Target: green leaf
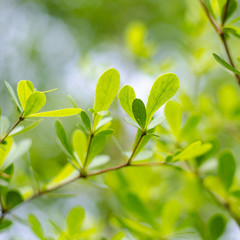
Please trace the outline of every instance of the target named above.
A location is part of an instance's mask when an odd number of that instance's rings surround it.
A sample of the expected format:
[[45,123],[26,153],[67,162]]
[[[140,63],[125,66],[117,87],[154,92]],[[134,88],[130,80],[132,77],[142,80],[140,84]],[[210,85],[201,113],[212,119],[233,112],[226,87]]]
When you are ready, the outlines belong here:
[[163,208],[161,215],[162,220],[160,230],[162,236],[166,236],[173,232],[174,232],[174,226],[180,216],[180,209],[181,209],[179,204],[177,201],[173,200],[173,201],[166,202]]
[[39,120],[25,127],[20,127],[13,130],[9,136],[16,136],[20,134],[24,133],[31,130],[37,126],[42,120]]
[[37,92],[32,93],[28,98],[26,102],[25,110],[24,111],[24,115],[25,117],[37,112],[44,106],[46,102],[46,98],[45,94],[44,94],[40,92],[36,91]]
[[175,74],[171,73],[167,73],[162,75],[156,79],[153,85],[149,95],[147,104],[146,108],[147,116],[147,122],[146,120],[147,126],[151,120],[154,113],[167,101],[172,97],[174,96],[177,91],[179,87],[179,80],[177,76]]
[[31,214],[28,216],[28,220],[31,225],[32,230],[35,234],[37,236],[42,240],[44,240],[45,239],[43,229],[40,222],[39,221],[36,217],[35,215]]
[[177,102],[173,101],[170,101],[166,104],[165,109],[165,115],[169,125],[174,135],[178,138],[180,133],[181,128],[182,116],[182,112],[183,110],[181,105]]
[[187,147],[181,152],[176,154],[173,158],[172,161],[180,160],[180,161],[184,160],[188,160],[202,155],[209,151],[212,147],[213,146],[209,143],[202,143],[201,141],[197,141],[191,144]]
[[[229,0],[228,9],[227,7],[227,12],[224,19],[223,20],[223,24],[230,18],[237,9],[237,1],[235,0]],[[223,7],[222,6],[221,18],[223,18],[224,11],[225,5],[225,3]],[[225,2],[227,2],[226,0]]]
[[214,214],[209,220],[207,224],[208,229],[210,237],[211,240],[217,240],[221,237],[225,230],[226,226],[226,220],[222,214]]
[[23,110],[21,106],[15,93],[13,89],[9,83],[5,81],[5,84],[9,92],[9,93],[11,96],[13,100],[17,106],[21,111]]
[[94,108],[95,112],[104,111],[108,110],[114,99],[117,94],[120,84],[120,76],[117,70],[115,69],[110,69],[105,72],[102,75],[99,79],[96,87],[95,98]]
[[[120,84],[120,76],[117,70],[113,69],[110,69],[105,72],[102,75],[99,79],[96,88],[95,95],[94,110],[95,112],[106,111],[108,110],[118,92]],[[98,124],[102,117],[103,116],[97,115],[96,114],[94,121],[94,129]]]
[[218,158],[218,174],[222,182],[226,189],[227,190],[229,190],[232,185],[234,178],[234,177],[236,170],[236,162],[231,152],[227,151],[225,151],[221,153]]
[[190,137],[192,137],[192,134],[196,129],[201,119],[201,116],[195,113],[191,114],[193,115],[190,115],[185,124],[183,128],[182,127],[181,136],[183,138],[185,138],[189,136]]
[[216,54],[214,53],[213,52],[213,56],[217,62],[223,66],[225,68],[236,74],[240,75],[240,72],[236,69],[233,67],[228,63]]
[[4,143],[0,144],[0,170],[6,158],[10,151],[13,144],[13,140],[12,137],[8,137],[7,140],[4,141]]
[[23,110],[25,110],[26,103],[29,97],[34,91],[34,89],[30,83],[29,82],[31,81],[21,80],[18,84],[17,90],[18,94],[18,97],[19,99]]
[[63,117],[72,116],[77,114],[81,112],[82,110],[79,108],[67,108],[65,109],[55,110],[51,111],[41,112],[33,114],[31,114],[27,117]]
[[119,100],[120,103],[125,112],[133,119],[134,119],[134,116],[132,110],[132,104],[134,100],[136,97],[134,90],[131,86],[127,85],[123,86],[120,91],[118,96]]
[[81,118],[84,125],[88,131],[91,131],[91,122],[88,115],[85,111],[82,111],[81,114]]
[[6,207],[8,210],[13,208],[22,202],[23,202],[23,199],[20,193],[16,191],[11,190],[11,191],[8,192],[6,196]]
[[105,129],[107,130],[99,131],[97,132],[95,136],[103,136],[110,135],[114,133],[114,130],[112,129]]
[[70,235],[73,235],[79,232],[80,232],[84,218],[85,218],[85,213],[84,209],[80,206],[78,206],[74,208],[69,212],[66,222],[67,224],[67,230]]
[[224,33],[227,34],[231,34],[238,38],[240,38],[240,28],[239,28],[235,26],[227,26],[223,28]]
[[7,219],[3,219],[0,223],[0,231],[3,231],[10,227],[12,224],[12,222],[11,221]]
[[76,152],[79,159],[82,165],[83,167],[84,165],[85,159],[85,155],[87,151],[87,146],[88,144],[86,136],[82,131],[78,130],[76,130],[73,135],[72,139],[72,143],[74,151]]
[[88,167],[88,170],[97,168],[104,165],[110,161],[110,157],[107,155],[99,155],[95,157],[94,158],[91,162]]
[[57,135],[61,143],[64,148],[70,155],[71,156],[73,156],[73,153],[71,148],[68,142],[66,133],[63,126],[59,120],[57,120],[55,124]]
[[146,120],[146,111],[145,106],[141,99],[134,99],[133,103],[132,104],[132,111],[135,119],[141,128],[143,129],[145,128]]

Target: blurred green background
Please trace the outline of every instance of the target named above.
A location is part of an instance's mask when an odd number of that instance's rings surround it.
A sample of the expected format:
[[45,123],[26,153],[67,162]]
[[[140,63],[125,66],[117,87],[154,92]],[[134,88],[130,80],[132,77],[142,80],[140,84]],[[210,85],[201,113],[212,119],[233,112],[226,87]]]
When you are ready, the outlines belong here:
[[[183,122],[194,113],[200,116],[200,122],[195,133],[179,144],[186,145],[194,139],[200,139],[213,142],[217,149],[203,167],[206,172],[216,173],[216,156],[223,149],[231,149],[239,165],[240,118],[239,113],[239,88],[233,76],[216,63],[212,56],[213,51],[225,57],[223,48],[216,34],[209,23],[197,0],[147,0],[0,0],[0,103],[3,115],[8,116],[13,124],[18,116],[4,83],[7,80],[16,90],[17,82],[22,79],[31,80],[39,91],[57,87],[58,91],[47,94],[48,103],[44,110],[71,107],[71,103],[66,96],[71,95],[80,107],[86,110],[93,106],[95,86],[100,75],[109,68],[116,68],[121,76],[121,86],[128,84],[134,87],[138,97],[146,100],[153,82],[160,75],[167,72],[175,72],[180,80],[180,89],[175,100],[182,104],[184,111]],[[207,239],[204,234],[208,220],[214,213],[223,213],[228,221],[227,227],[221,239],[240,240],[240,230],[234,222],[201,188],[191,174],[183,174],[168,168],[141,168],[121,170],[86,180],[81,180],[56,192],[35,200],[15,210],[12,219],[19,217],[26,219],[28,214],[33,212],[39,218],[48,236],[56,236],[49,220],[53,221],[61,229],[65,228],[65,219],[68,212],[73,206],[80,205],[85,209],[86,219],[84,223],[86,227],[95,229],[93,235],[87,239],[110,239],[117,233],[121,231],[125,232],[125,239],[153,239],[138,233],[132,233],[122,219],[130,219],[158,229],[166,208],[164,223],[174,221],[177,234],[171,239]],[[66,157],[58,143],[54,126],[55,119],[44,119],[40,126],[25,135],[33,141],[29,152],[16,162],[13,187],[24,189],[33,184],[30,168],[30,162],[41,184],[49,182],[67,162]],[[116,99],[112,107],[114,135],[126,151],[131,150],[136,130],[124,122],[125,115]],[[31,230],[23,224],[15,221],[14,226],[7,232],[0,234],[0,239],[36,239]],[[176,143],[169,133],[160,128],[164,141],[150,146],[156,151],[171,151],[171,146]],[[111,165],[119,164],[121,154],[111,136],[103,152],[111,156]],[[76,116],[62,120],[70,140],[79,118]],[[232,37],[229,41],[234,58],[240,56],[239,39]],[[164,129],[168,131],[169,127],[164,122]],[[20,141],[24,136],[19,136],[15,141]],[[239,8],[233,18],[239,16]],[[70,196],[60,196],[64,192]]]

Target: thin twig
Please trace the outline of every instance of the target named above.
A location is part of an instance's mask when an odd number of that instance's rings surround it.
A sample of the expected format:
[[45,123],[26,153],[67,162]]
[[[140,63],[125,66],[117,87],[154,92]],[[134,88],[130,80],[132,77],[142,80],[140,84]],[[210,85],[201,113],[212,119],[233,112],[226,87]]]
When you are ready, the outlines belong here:
[[[229,47],[225,36],[223,30],[226,19],[228,7],[229,7],[229,0],[226,3],[223,12],[222,20],[222,24],[220,25],[216,22],[212,16],[203,0],[199,0],[202,7],[211,24],[217,33],[222,42],[230,64],[234,69],[235,67],[235,65],[231,55]],[[239,75],[234,73],[234,75],[239,85],[240,85],[240,77]]]

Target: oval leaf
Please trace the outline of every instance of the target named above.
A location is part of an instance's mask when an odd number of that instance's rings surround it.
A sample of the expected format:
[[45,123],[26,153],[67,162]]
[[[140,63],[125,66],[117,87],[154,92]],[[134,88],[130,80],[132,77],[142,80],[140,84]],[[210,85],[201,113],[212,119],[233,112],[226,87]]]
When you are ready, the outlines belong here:
[[146,111],[144,103],[143,104],[142,100],[138,99],[134,99],[133,103],[132,104],[132,111],[135,119],[141,128],[143,129],[145,128],[146,120]]
[[44,106],[46,102],[46,98],[45,94],[44,94],[40,92],[36,91],[37,92],[32,93],[28,98],[26,102],[26,106],[24,111],[24,115],[25,117],[29,115],[37,112]]
[[147,125],[151,120],[154,113],[168,100],[175,95],[175,94],[179,87],[179,80],[177,76],[175,74],[171,73],[167,73],[167,74],[162,75],[156,79],[152,87],[149,95],[147,104],[146,108],[147,116]]
[[123,87],[122,87],[120,91],[118,96],[119,100],[120,103],[125,112],[133,119],[134,119],[133,113],[132,110],[132,105],[133,101],[136,97],[134,90],[131,86],[127,85]]
[[21,80],[18,84],[17,89],[18,97],[20,102],[23,109],[24,111],[25,109],[26,103],[29,97],[33,92],[34,91],[34,87],[31,86],[34,86],[29,83],[31,81]]

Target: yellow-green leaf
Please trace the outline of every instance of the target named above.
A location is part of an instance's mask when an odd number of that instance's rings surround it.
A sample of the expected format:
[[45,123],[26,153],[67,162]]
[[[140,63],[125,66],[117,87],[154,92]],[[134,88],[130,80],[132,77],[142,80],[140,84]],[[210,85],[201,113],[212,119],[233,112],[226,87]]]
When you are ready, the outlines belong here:
[[168,100],[175,95],[175,94],[179,87],[179,80],[177,76],[175,74],[171,73],[167,73],[162,75],[156,79],[151,89],[148,99],[147,106],[146,105],[147,119],[146,123],[148,126],[148,124],[151,120],[154,113]]
[[132,104],[134,100],[136,97],[134,90],[131,86],[127,85],[123,87],[122,87],[120,91],[118,96],[119,100],[120,103],[125,112],[133,119],[134,119],[133,113],[132,110]]
[[41,112],[33,114],[31,114],[27,117],[63,117],[75,115],[81,112],[82,110],[79,108],[68,108],[64,109],[56,110],[51,111]]
[[28,98],[26,102],[26,104],[24,112],[24,117],[28,116],[39,111],[45,104],[46,102],[46,98],[45,94],[44,94],[40,92],[36,91],[37,92],[32,93]]
[[72,142],[73,148],[75,152],[76,152],[78,157],[81,162],[82,166],[84,165],[85,159],[85,155],[87,151],[87,140],[86,136],[82,131],[78,130],[76,130],[73,135]]
[[33,93],[34,89],[32,86],[33,86],[30,81],[22,80],[18,83],[17,91],[19,100],[24,111],[25,109],[26,103],[30,95]]

